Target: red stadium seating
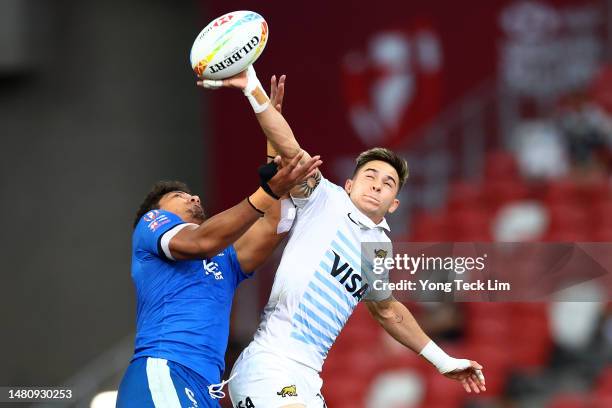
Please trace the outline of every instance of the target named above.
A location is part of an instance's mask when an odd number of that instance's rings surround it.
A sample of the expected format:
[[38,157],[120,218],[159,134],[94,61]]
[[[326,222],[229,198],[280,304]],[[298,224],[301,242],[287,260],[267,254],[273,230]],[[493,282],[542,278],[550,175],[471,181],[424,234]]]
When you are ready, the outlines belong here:
[[505,151],[494,151],[487,154],[485,166],[485,178],[488,180],[515,180],[521,178],[516,160],[512,153]]
[[548,403],[547,408],[590,408],[590,399],[588,395],[580,394],[561,394],[557,395]]
[[605,368],[598,377],[596,383],[595,387],[595,392],[597,396],[602,397],[612,397],[612,366],[608,366],[610,367]]
[[425,398],[421,406],[423,408],[460,408],[463,404],[466,398],[466,393],[461,384],[456,381],[447,378],[441,375],[437,371],[432,370],[426,379],[426,393]]
[[503,206],[511,202],[524,200],[530,198],[530,192],[528,187],[519,179],[510,179],[506,180],[502,179],[488,179],[483,186],[487,203],[487,204],[492,211],[497,211]]
[[449,227],[446,213],[422,213],[416,215],[413,228],[410,239],[415,242],[444,242],[449,240]]
[[448,209],[452,212],[460,210],[470,209],[483,203],[485,198],[482,191],[479,186],[473,183],[461,182],[457,182],[452,184],[449,190],[448,199]]
[[545,200],[550,204],[565,204],[570,205],[578,203],[580,198],[580,192],[577,185],[572,180],[561,179],[549,183],[545,195]]

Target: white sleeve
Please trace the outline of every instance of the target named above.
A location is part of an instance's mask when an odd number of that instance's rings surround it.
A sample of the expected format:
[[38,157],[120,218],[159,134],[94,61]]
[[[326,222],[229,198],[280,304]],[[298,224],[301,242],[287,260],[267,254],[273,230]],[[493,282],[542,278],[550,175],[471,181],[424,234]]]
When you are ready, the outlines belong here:
[[175,226],[163,234],[160,240],[160,246],[163,252],[167,259],[174,261],[175,260],[171,253],[169,246],[170,240],[180,231],[184,228],[190,225],[198,225],[191,223],[184,223]]
[[[393,259],[393,248],[391,240],[382,242],[364,242],[361,244],[362,256],[362,276],[369,286],[368,290],[361,300],[379,302],[389,299],[392,295],[392,291],[388,289],[388,284],[390,280],[389,271],[384,265],[384,259]],[[377,285],[375,281],[379,281]]]

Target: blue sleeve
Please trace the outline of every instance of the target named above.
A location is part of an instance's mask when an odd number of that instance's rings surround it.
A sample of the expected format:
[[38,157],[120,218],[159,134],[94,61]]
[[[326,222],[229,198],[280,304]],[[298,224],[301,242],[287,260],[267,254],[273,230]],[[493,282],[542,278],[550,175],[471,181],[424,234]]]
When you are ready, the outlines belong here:
[[248,274],[243,271],[241,267],[235,250],[233,245],[229,245],[224,251],[229,258],[230,262],[229,262],[231,267],[232,273],[235,278],[235,285],[238,286],[243,280],[248,279],[253,276],[253,272]]
[[165,233],[177,225],[185,223],[177,214],[162,210],[152,210],[144,215],[139,222],[134,233],[134,248],[135,252],[144,251],[165,259],[167,259],[161,247],[161,238]]

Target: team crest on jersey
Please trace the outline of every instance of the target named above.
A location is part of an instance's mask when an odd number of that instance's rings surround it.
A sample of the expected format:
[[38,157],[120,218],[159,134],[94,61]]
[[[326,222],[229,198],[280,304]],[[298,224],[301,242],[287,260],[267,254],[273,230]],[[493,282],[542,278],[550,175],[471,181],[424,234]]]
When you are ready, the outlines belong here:
[[383,249],[374,249],[375,257],[380,258],[386,258],[388,253],[388,251]]
[[154,232],[160,227],[171,222],[171,220],[164,214],[159,214],[159,210],[155,215],[155,216],[151,222],[149,222],[148,227],[152,232]]
[[297,392],[296,385],[292,385],[290,386],[286,386],[281,389],[281,391],[277,392],[277,395],[284,397],[296,397],[298,396]]
[[152,221],[159,215],[160,211],[158,210],[152,210],[144,215],[143,217],[144,221],[148,222]]
[[207,260],[203,260],[203,263],[205,275],[213,274],[216,280],[220,280],[224,279],[221,270],[220,270],[218,265],[216,262],[212,261],[207,262]]

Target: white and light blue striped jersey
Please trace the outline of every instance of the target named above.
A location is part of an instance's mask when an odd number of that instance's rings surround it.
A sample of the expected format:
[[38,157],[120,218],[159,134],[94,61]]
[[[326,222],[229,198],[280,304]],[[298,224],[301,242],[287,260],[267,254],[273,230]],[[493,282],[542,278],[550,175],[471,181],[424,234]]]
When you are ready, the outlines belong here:
[[389,228],[385,220],[377,225],[357,209],[343,189],[323,178],[309,199],[293,199],[298,208],[298,215],[277,271],[269,300],[264,310],[261,323],[249,348],[263,349],[282,355],[319,371],[330,349],[358,302],[363,299],[382,300],[391,294],[373,291],[361,269],[361,243],[366,242],[382,243],[387,249],[392,244],[385,233]]

